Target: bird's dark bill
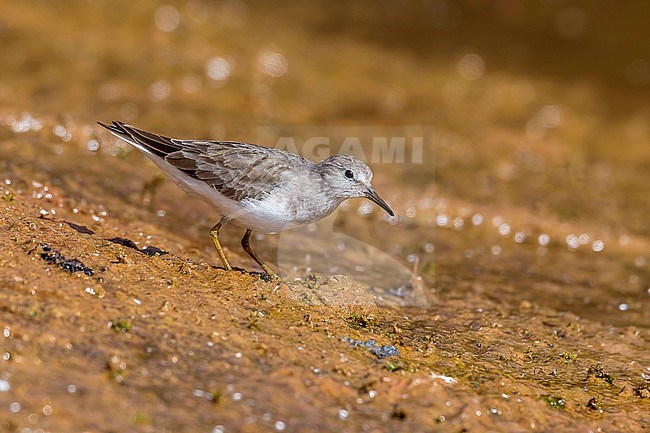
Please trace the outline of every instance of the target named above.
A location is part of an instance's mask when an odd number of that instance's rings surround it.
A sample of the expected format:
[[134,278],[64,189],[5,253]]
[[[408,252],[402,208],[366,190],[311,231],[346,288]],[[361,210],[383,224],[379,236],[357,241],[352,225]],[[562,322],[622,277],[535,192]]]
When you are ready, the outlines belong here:
[[391,217],[395,215],[391,208],[388,205],[374,190],[375,189],[370,189],[365,194],[367,198],[375,203],[388,213]]

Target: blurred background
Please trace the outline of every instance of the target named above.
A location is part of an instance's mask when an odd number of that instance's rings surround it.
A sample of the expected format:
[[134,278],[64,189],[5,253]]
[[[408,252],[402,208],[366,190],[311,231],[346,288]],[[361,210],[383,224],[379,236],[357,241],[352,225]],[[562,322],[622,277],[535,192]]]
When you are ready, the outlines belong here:
[[[415,266],[432,293],[441,298],[492,297],[497,303],[518,304],[523,297],[599,318],[609,312],[608,320],[647,325],[649,228],[650,154],[650,47],[648,2],[433,0],[410,1],[303,2],[221,1],[3,1],[0,22],[0,111],[2,170],[16,178],[30,168],[38,179],[60,185],[71,195],[95,204],[113,224],[144,220],[178,235],[177,254],[211,256],[207,231],[216,219],[215,212],[166,182],[149,208],[122,209],[140,203],[150,185],[158,185],[160,172],[124,144],[107,135],[94,122],[118,119],[174,137],[240,140],[272,145],[259,135],[260,128],[308,125],[328,131],[339,125],[390,127],[417,125],[432,129],[421,164],[375,164],[376,187],[400,215],[393,220],[354,201],[337,216],[336,229],[377,247],[408,268]],[[241,234],[224,235],[234,250]],[[273,255],[273,241],[260,242]]]

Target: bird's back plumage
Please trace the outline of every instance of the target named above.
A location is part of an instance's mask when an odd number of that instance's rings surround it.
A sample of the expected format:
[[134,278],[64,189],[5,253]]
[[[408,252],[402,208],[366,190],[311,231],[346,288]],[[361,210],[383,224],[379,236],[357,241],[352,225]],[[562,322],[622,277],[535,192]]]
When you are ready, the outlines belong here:
[[[111,125],[99,123],[112,133],[145,153],[160,166],[163,161],[189,177],[204,183],[226,198],[239,202],[248,199],[259,200],[283,183],[285,176],[297,167],[312,167],[313,163],[297,155],[277,149],[239,142],[227,141],[189,140],[175,139],[142,130],[115,120]],[[166,169],[167,174],[173,175]]]

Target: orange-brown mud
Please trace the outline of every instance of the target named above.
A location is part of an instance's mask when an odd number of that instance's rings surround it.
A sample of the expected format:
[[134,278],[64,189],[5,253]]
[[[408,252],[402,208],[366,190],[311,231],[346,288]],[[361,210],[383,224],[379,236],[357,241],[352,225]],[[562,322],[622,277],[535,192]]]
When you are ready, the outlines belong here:
[[[141,432],[380,431],[645,431],[650,425],[649,134],[646,26],[641,25],[633,1],[605,28],[598,25],[611,16],[596,5],[567,8],[559,3],[432,2],[418,6],[357,3],[335,9],[326,2],[272,7],[262,2],[0,2],[0,432]],[[285,282],[265,282],[254,272],[222,270],[207,232],[219,217],[215,211],[161,178],[158,169],[93,123],[115,118],[180,138],[228,138],[262,142],[309,125],[316,135],[339,134],[361,124],[358,134],[369,156],[372,137],[395,125],[424,125],[418,131],[433,131],[419,163],[373,164],[375,187],[397,212],[398,219],[352,200],[330,221],[305,231],[260,237],[252,241],[261,254],[285,273]],[[241,251],[237,226],[226,226],[221,233],[232,264],[255,272],[254,262]],[[389,346],[376,353],[350,340]],[[604,47],[600,29],[606,28],[614,47]],[[646,52],[625,42],[635,34]]]

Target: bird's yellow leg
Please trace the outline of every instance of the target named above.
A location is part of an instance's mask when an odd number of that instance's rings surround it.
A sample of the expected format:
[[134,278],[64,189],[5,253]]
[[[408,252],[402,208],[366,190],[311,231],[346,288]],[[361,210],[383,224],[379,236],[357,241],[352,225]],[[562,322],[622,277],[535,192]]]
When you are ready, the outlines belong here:
[[219,241],[219,231],[222,225],[228,221],[228,217],[222,217],[219,221],[210,231],[211,239],[217,251],[220,258],[225,269],[230,271],[232,268],[227,259]]

